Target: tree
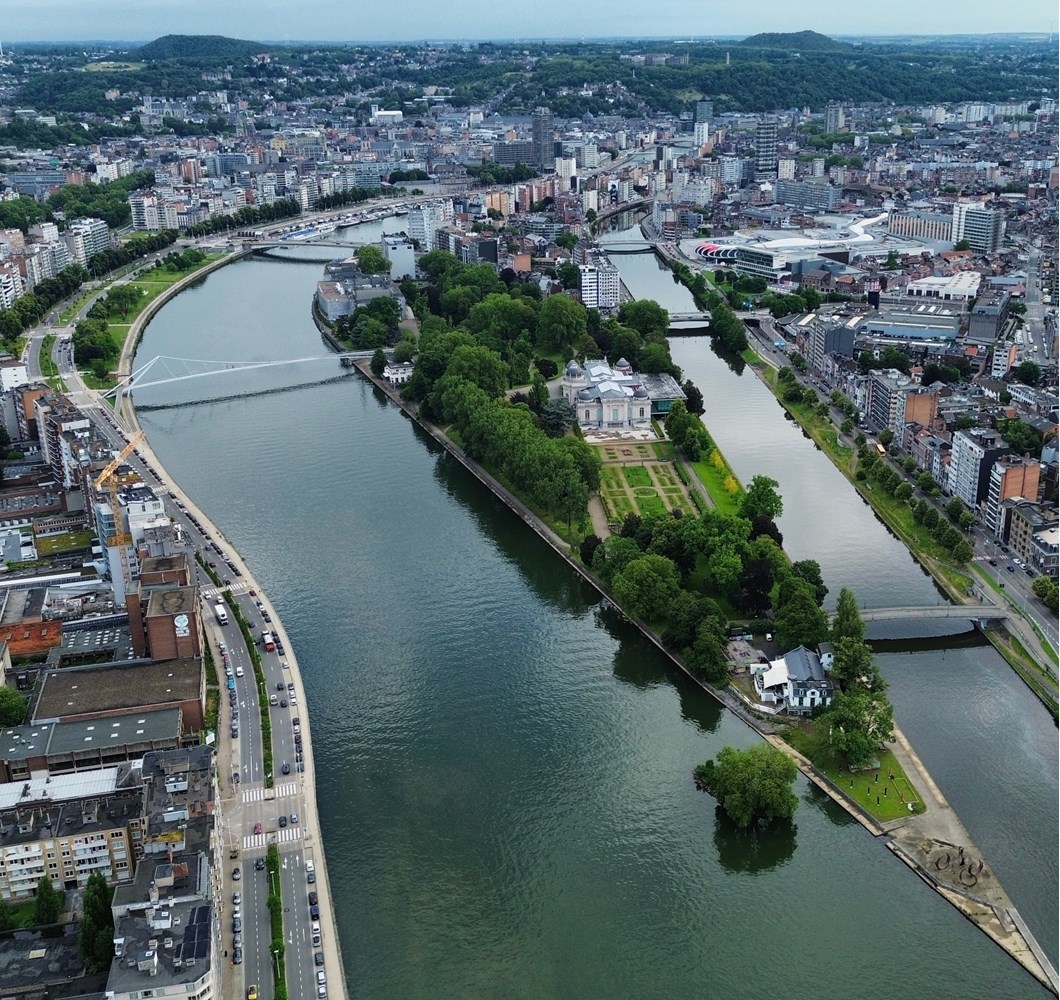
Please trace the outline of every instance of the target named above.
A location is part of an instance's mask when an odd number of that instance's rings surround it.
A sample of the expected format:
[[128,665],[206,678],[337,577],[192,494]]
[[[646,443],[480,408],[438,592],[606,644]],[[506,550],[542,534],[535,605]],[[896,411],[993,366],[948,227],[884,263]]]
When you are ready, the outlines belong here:
[[416,351],[416,347],[415,342],[409,339],[403,339],[396,344],[393,351],[393,357],[395,362],[402,363],[410,361],[414,358]]
[[694,642],[682,652],[686,665],[692,674],[717,687],[724,687],[729,683],[728,666],[725,650],[727,635],[725,624],[719,613],[715,611],[704,616],[697,627]]
[[798,800],[792,789],[798,772],[794,762],[784,753],[767,743],[761,743],[744,750],[724,746],[715,760],[705,762],[694,770],[701,785],[714,794],[723,810],[738,826],[746,828],[755,820],[766,823],[791,819],[798,805]]
[[537,341],[539,349],[549,353],[558,352],[569,358],[573,355],[573,346],[586,336],[587,324],[585,307],[566,295],[552,295],[542,303],[539,314]]
[[705,412],[703,396],[701,391],[690,380],[686,380],[682,385],[682,389],[686,395],[685,405],[689,413],[699,416]]
[[798,581],[793,589],[792,597],[777,611],[775,619],[777,642],[782,649],[789,650],[800,645],[815,648],[829,636],[828,619],[816,603],[814,592],[810,585]]
[[1040,384],[1041,378],[1041,370],[1038,364],[1032,361],[1028,360],[1018,365],[1014,370],[1014,375],[1017,381],[1025,385],[1032,387],[1036,387]]
[[870,763],[884,742],[893,739],[893,708],[884,695],[856,689],[837,694],[827,713],[829,728],[829,742],[833,749],[842,754],[851,768],[860,769]]
[[577,265],[569,261],[564,261],[556,266],[556,273],[564,289],[575,289],[579,287],[580,281],[580,271]]
[[595,534],[588,534],[582,541],[579,548],[579,553],[583,563],[587,566],[592,566],[594,556],[597,548],[602,544],[602,540]]
[[783,514],[783,503],[780,495],[777,491],[778,481],[762,475],[755,475],[742,498],[741,507],[741,516],[750,521],[759,516],[766,516],[775,521]]
[[1060,590],[1055,580],[1043,576],[1034,580],[1032,584],[1032,590],[1037,598],[1048,608],[1055,613],[1060,603]]
[[79,946],[88,974],[103,972],[109,968],[113,957],[113,922],[111,904],[113,892],[100,872],[94,872],[89,877],[82,895],[82,914],[80,926]]
[[634,616],[649,621],[658,621],[665,618],[669,606],[680,589],[680,580],[677,568],[673,561],[665,557],[646,553],[631,561],[614,579],[612,585],[616,598],[621,606]]
[[5,686],[0,686],[0,726],[9,727],[21,725],[25,720],[27,705],[27,699],[15,689]]
[[847,691],[856,688],[876,692],[883,692],[886,688],[886,683],[883,679],[876,664],[871,647],[865,642],[849,637],[845,637],[834,643],[834,661],[830,672],[832,677],[836,681]]
[[642,299],[623,303],[620,307],[618,315],[618,323],[636,330],[644,340],[666,338],[669,327],[669,313],[654,300]]
[[966,539],[962,539],[952,547],[951,554],[955,562],[959,564],[965,564],[971,560],[974,554],[973,548],[970,542]]
[[386,355],[381,346],[375,350],[370,363],[370,368],[372,372],[377,378],[382,376],[387,363]]
[[14,922],[14,918],[12,908],[7,899],[0,898],[0,932],[8,930],[12,928]]
[[965,510],[964,503],[957,497],[953,497],[947,504],[945,508],[945,513],[947,517],[952,524],[958,524],[961,515]]
[[[815,598],[819,606],[823,604],[828,592],[828,587],[824,584],[819,563],[814,560],[800,560],[793,563],[791,567],[792,574],[798,579],[805,581],[813,588]],[[778,540],[778,544],[782,544],[782,540]]]
[[50,925],[58,922],[62,913],[64,904],[64,894],[56,889],[48,876],[42,875],[38,881],[37,885],[33,911],[33,921],[35,925]]
[[865,636],[865,629],[856,598],[853,592],[847,588],[842,588],[837,601],[836,610],[832,625],[831,633],[833,643],[838,643],[842,638],[847,638],[862,642]]
[[141,291],[137,286],[126,283],[114,287],[107,294],[105,302],[105,308],[118,312],[123,319],[127,318],[132,307],[138,303],[142,297]]
[[369,244],[360,248],[356,253],[358,269],[365,274],[389,274],[391,269],[391,262],[383,254],[381,250],[373,245]]

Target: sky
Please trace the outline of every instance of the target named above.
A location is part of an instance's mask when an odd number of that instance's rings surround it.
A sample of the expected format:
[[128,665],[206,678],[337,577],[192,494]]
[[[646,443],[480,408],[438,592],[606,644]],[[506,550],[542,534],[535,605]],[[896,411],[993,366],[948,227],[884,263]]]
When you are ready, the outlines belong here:
[[749,4],[702,0],[535,0],[530,3],[506,3],[496,0],[406,0],[391,8],[374,0],[3,0],[4,12],[0,20],[0,43],[8,45],[22,41],[147,41],[165,34],[217,34],[246,39],[277,41],[403,41],[465,39],[524,40],[586,37],[701,38],[713,36],[744,36],[760,32],[813,30],[832,35],[966,34],[1058,31],[1057,0],[1024,0],[999,6],[994,0],[894,0],[881,4],[854,4],[847,0],[819,0],[809,5],[784,0],[750,0]]

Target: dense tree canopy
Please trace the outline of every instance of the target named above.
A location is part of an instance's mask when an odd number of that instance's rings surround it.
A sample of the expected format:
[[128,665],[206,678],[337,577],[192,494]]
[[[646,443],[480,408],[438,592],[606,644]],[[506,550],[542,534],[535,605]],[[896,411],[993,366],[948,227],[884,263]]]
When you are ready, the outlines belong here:
[[791,819],[798,805],[798,800],[792,789],[798,769],[788,756],[766,742],[741,750],[725,746],[714,760],[705,762],[694,770],[701,785],[716,796],[724,812],[740,827],[749,827],[755,820],[766,823]]

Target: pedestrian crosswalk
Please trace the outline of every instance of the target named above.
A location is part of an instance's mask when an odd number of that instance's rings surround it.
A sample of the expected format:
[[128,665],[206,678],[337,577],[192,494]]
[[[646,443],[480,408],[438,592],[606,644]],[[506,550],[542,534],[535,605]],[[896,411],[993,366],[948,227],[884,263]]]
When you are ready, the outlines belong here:
[[214,598],[222,595],[224,591],[228,591],[234,594],[239,594],[248,590],[250,586],[249,582],[245,581],[237,581],[223,588],[212,587],[208,588],[203,588],[201,592],[206,598]]
[[243,840],[243,851],[249,851],[266,847],[270,843],[274,842],[280,844],[293,842],[302,839],[302,830],[300,826],[290,826],[268,833],[244,835]]
[[242,791],[241,800],[245,803],[255,802],[273,798],[279,798],[296,794],[298,785],[294,782],[287,782],[275,786],[271,791],[271,794],[266,794],[270,791],[264,788],[247,789]]

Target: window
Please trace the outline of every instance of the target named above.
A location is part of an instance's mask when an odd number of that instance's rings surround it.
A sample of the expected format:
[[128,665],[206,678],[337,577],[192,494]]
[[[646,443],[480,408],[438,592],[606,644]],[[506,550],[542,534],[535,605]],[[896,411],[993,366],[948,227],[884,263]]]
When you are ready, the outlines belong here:
[[585,418],[587,421],[590,420],[590,411],[586,409],[585,414]]
[[639,411],[639,417],[643,418],[645,414],[644,413],[644,408],[640,406]]

